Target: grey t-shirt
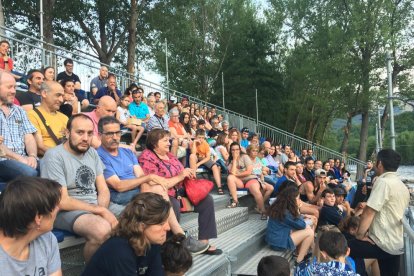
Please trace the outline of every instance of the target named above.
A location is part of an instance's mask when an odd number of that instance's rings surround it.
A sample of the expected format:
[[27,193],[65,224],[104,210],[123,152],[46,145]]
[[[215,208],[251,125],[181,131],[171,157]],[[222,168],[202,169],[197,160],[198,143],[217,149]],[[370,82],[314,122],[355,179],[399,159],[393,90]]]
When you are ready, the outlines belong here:
[[95,149],[91,148],[81,157],[73,155],[66,150],[62,144],[47,151],[41,162],[41,176],[47,178],[54,180],[67,187],[69,196],[91,204],[97,204],[97,195],[95,183],[96,177],[103,174],[103,165]]
[[12,275],[35,276],[46,276],[56,272],[61,268],[61,263],[59,251],[56,238],[51,232],[47,232],[36,239],[29,244],[29,259],[24,261],[17,260],[7,254],[0,245],[0,261],[1,275]]

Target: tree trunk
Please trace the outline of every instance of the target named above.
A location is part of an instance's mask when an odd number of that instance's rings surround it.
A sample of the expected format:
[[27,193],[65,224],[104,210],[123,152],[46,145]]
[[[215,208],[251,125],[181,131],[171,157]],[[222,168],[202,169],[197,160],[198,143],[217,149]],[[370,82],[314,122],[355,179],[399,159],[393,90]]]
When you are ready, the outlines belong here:
[[345,127],[344,128],[344,137],[342,142],[340,152],[343,154],[341,155],[346,155],[348,151],[349,136],[352,126],[352,115],[349,113],[347,113],[347,122]]
[[[44,3],[43,25],[44,42],[51,44],[54,44],[53,33],[53,22],[54,14],[55,0],[44,0],[43,5]],[[44,43],[43,47],[46,51],[46,62],[45,66],[53,66],[55,63],[56,56],[54,54],[55,50],[52,46],[45,44]],[[50,56],[50,59],[47,59],[48,56]]]
[[[5,26],[5,21],[3,7],[2,1],[0,0],[0,24],[1,26]],[[3,38],[5,34],[5,30],[4,29],[0,29],[0,34]]]
[[127,55],[128,53],[127,62],[127,70],[133,77],[135,74],[135,60],[136,54],[135,50],[137,45],[137,35],[138,13],[138,0],[131,0],[130,3],[131,3],[130,14],[130,19],[128,27],[128,34]]
[[366,161],[367,150],[368,140],[368,136],[369,118],[369,114],[368,110],[363,110],[362,113],[362,119],[360,135],[360,143],[358,159],[364,161]]

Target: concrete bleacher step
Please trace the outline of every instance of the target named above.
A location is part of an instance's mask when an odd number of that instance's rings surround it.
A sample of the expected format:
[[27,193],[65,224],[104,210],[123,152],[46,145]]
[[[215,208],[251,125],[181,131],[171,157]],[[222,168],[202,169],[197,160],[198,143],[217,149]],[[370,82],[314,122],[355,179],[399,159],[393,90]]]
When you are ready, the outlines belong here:
[[260,249],[257,253],[253,255],[247,260],[237,269],[232,272],[232,275],[236,276],[237,275],[257,275],[257,268],[258,264],[262,258],[267,256],[274,255],[283,257],[289,261],[291,265],[291,268],[293,268],[293,256],[292,251],[275,251],[270,248],[266,245],[263,245],[262,249]]
[[[219,235],[232,228],[248,220],[248,207],[241,207],[239,208],[234,208],[230,209],[228,208],[219,210],[215,212],[215,215],[218,235]],[[191,235],[196,238],[198,237],[198,213],[191,213],[187,214],[186,213],[187,221],[181,220],[180,224],[184,230],[185,230]]]
[[[194,257],[192,267],[186,275],[190,276],[213,275],[219,276],[230,275],[234,265],[237,265],[241,260],[247,258],[243,255],[250,256],[260,249],[255,247],[261,246],[267,224],[266,221],[260,220],[260,215],[255,216],[250,216],[250,219],[230,229],[218,236],[218,238],[210,241],[210,243],[223,250],[223,254],[218,256],[200,255]],[[232,210],[242,209],[240,208],[236,208]]]

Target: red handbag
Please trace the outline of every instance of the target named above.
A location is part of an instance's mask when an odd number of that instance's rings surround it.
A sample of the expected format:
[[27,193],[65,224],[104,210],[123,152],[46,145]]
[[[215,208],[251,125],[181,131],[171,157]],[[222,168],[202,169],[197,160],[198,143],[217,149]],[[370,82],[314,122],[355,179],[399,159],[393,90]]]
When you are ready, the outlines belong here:
[[185,178],[184,183],[185,191],[188,198],[191,202],[195,206],[199,204],[203,199],[205,199],[214,186],[214,182],[204,179],[193,179]]

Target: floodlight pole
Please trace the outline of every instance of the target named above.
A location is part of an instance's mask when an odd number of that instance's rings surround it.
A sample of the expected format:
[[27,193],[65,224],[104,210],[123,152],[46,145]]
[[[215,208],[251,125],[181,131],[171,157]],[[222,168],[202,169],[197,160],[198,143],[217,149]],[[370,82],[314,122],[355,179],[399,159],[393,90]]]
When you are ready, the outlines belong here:
[[388,86],[388,98],[389,102],[390,126],[390,135],[391,147],[394,151],[396,147],[395,140],[395,136],[394,119],[393,98],[392,76],[391,63],[392,59],[390,53],[387,51],[386,55],[387,63]]
[[40,0],[40,38],[42,45],[42,54],[41,58],[42,66],[45,66],[45,53],[43,41],[44,41],[43,24],[43,17],[44,13],[43,8],[43,0]]
[[166,81],[168,92],[169,94],[169,79],[168,58],[168,49],[167,38],[165,38],[165,53],[166,61],[165,59],[166,65]]
[[224,82],[224,74],[222,71],[222,95],[223,101],[222,99],[223,105],[223,109],[225,112],[225,97]]

